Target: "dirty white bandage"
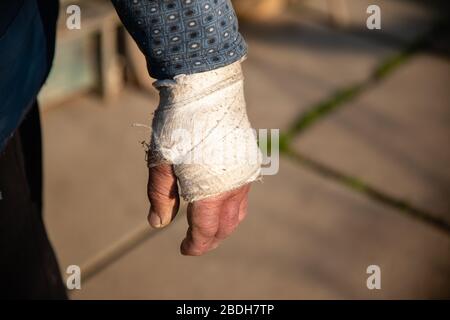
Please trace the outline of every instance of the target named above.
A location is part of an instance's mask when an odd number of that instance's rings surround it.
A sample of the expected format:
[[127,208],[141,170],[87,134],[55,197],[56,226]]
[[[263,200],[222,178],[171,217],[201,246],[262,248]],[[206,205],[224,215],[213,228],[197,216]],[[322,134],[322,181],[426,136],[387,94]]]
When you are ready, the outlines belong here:
[[186,201],[193,202],[234,189],[260,178],[261,156],[257,143],[255,133],[251,128],[247,115],[243,89],[243,76],[240,61],[228,66],[211,71],[189,75],[176,76],[173,80],[160,80],[153,83],[160,93],[160,103],[155,113],[152,125],[152,137],[148,154],[148,163],[150,167],[165,163],[173,164],[181,189],[181,195]]

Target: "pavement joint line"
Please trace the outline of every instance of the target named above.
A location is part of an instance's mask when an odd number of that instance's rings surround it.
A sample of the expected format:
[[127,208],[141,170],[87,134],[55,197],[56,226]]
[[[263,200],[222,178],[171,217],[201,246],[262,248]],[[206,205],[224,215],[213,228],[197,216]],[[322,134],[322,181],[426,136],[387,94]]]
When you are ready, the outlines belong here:
[[291,140],[298,135],[325,116],[329,114],[339,107],[352,100],[364,91],[364,88],[369,84],[366,82],[361,82],[363,83],[351,85],[345,88],[338,90],[325,100],[314,105],[306,111],[301,114],[287,132],[282,134],[282,141],[281,146],[286,147],[290,144]]
[[339,89],[327,98],[314,104],[304,112],[301,113],[286,132],[281,134],[280,139],[280,146],[281,150],[288,149],[293,139],[321,119],[347,104],[358,96],[364,93],[369,88],[377,85],[416,54],[421,51],[425,51],[429,45],[429,40],[432,36],[436,36],[440,32],[445,32],[445,26],[447,25],[445,21],[436,21],[434,25],[428,31],[423,33],[397,53],[382,60],[373,70],[366,79],[348,86]]
[[396,209],[410,217],[426,223],[436,228],[450,236],[450,225],[446,220],[441,218],[434,214],[418,208],[403,200],[398,199],[387,194],[373,187],[356,177],[344,174],[293,150],[289,149],[283,154],[300,164],[327,178],[331,179],[341,184],[354,191],[359,192],[376,201]]
[[142,223],[142,224],[126,234],[106,248],[101,250],[96,254],[88,259],[80,268],[82,272],[82,276],[83,282],[87,281],[93,277],[108,266],[116,261],[136,247],[148,239],[156,235],[158,232],[152,230],[148,223]]
[[[119,239],[106,248],[101,250],[96,254],[88,259],[80,268],[82,272],[82,278],[84,283],[118,260],[130,252],[149,239],[157,235],[180,219],[175,219],[170,225],[160,230],[152,229],[148,223],[148,222],[143,223],[131,231],[128,232]],[[178,211],[185,210],[184,205]]]
[[425,50],[429,44],[429,38],[444,30],[443,25],[446,26],[446,21],[437,21],[428,31],[419,36],[401,51],[383,60],[372,72],[366,79],[358,83],[340,89],[328,98],[314,105],[305,112],[301,113],[297,119],[287,132],[280,135],[280,153],[296,160],[299,163],[310,169],[336,181],[354,190],[362,193],[372,199],[394,208],[398,209],[402,212],[431,225],[450,235],[450,223],[432,213],[417,208],[403,200],[392,197],[373,187],[358,178],[347,175],[324,165],[297,152],[291,148],[291,141],[302,133],[315,123],[340,108],[346,105],[369,88],[378,84],[417,53]]

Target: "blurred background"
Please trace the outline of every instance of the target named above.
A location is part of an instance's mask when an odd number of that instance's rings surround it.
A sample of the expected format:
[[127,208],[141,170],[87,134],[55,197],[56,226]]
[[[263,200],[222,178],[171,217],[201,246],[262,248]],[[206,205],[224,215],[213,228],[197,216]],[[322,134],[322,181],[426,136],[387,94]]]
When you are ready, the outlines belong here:
[[[202,257],[184,257],[179,254],[179,246],[187,228],[184,205],[172,225],[161,231],[151,230],[146,221],[149,206],[146,194],[147,171],[141,142],[149,137],[149,129],[132,127],[133,123],[149,124],[158,101],[142,55],[124,30],[108,0],[61,1],[56,60],[50,77],[40,96],[44,135],[45,221],[64,275],[68,265],[80,265],[82,274],[82,289],[70,292],[73,299],[355,299],[450,298],[450,61],[448,1],[367,0],[235,0],[234,4],[240,18],[241,30],[249,45],[249,55],[244,65],[248,111],[253,127],[260,129],[281,129],[280,169],[277,175],[264,177],[263,182],[254,184],[250,197],[249,215],[232,237],[216,250]],[[381,8],[381,30],[370,30],[366,27],[367,9],[373,3]],[[81,30],[67,30],[68,4],[78,4],[81,9]],[[368,290],[366,268],[375,264],[381,268],[381,290]]]

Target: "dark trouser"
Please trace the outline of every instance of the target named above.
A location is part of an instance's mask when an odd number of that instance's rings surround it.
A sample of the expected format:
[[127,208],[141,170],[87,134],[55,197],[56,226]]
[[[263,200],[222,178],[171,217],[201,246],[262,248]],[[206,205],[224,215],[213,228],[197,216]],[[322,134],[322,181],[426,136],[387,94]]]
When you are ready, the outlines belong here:
[[0,298],[47,299],[63,299],[67,298],[56,258],[47,236],[42,217],[42,158],[40,120],[38,107],[35,103],[17,131],[0,154]]

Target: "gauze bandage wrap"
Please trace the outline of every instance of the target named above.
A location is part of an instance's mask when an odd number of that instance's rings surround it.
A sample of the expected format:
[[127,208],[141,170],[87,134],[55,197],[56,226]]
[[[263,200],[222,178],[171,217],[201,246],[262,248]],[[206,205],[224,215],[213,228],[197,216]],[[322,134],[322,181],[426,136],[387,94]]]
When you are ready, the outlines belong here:
[[160,103],[155,113],[152,125],[152,137],[148,154],[148,163],[150,167],[165,163],[172,164],[180,185],[182,198],[190,202],[199,200],[235,189],[259,178],[260,174],[261,156],[257,144],[255,132],[251,128],[247,116],[243,88],[243,77],[240,61],[228,66],[211,71],[189,75],[176,76],[173,80],[160,80],[153,83],[160,93]]

